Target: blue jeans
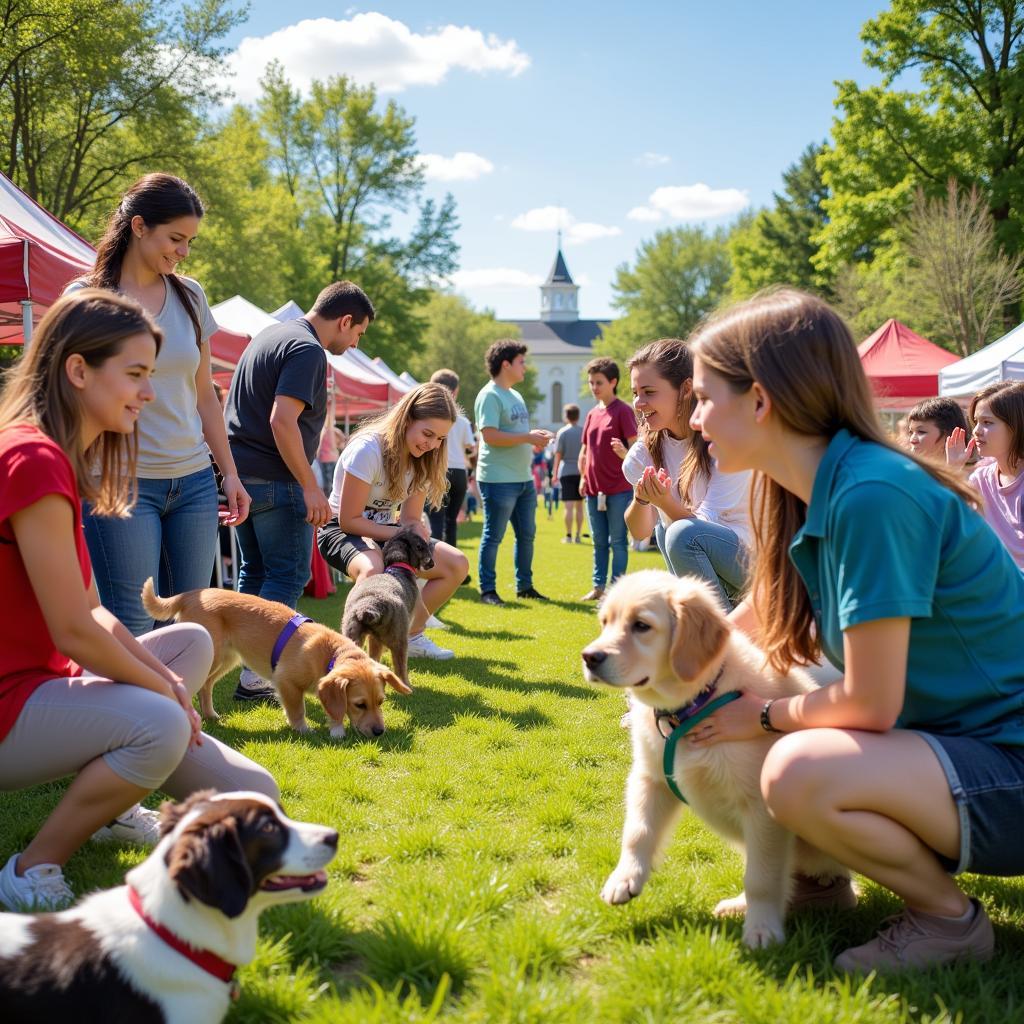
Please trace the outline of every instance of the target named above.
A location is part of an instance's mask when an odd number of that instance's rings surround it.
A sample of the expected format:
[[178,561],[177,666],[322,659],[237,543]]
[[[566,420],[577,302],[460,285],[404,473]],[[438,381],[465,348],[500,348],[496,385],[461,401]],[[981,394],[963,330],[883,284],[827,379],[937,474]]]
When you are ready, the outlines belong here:
[[513,550],[516,589],[517,593],[532,588],[532,560],[536,528],[535,523],[537,495],[533,479],[521,482],[509,483],[478,482],[483,504],[483,525],[480,543],[478,572],[480,593],[496,590],[496,560],[498,550],[510,520],[515,539]]
[[180,478],[138,480],[138,499],[129,518],[101,517],[93,515],[87,502],[84,509],[84,531],[101,601],[136,637],[153,630],[154,622],[141,604],[141,588],[146,579],[152,576],[161,596],[209,586],[217,550],[218,502],[215,478],[211,467]]
[[611,552],[611,581],[613,582],[626,572],[628,560],[628,546],[627,531],[624,516],[633,496],[633,490],[627,490],[619,493],[606,495],[606,510],[598,511],[598,498],[594,495],[586,495],[587,510],[593,544],[594,560],[592,581],[595,588],[604,588],[608,582],[609,548]]
[[692,575],[709,582],[715,590],[724,609],[730,611],[737,602],[746,584],[747,574],[747,558],[746,549],[735,532],[728,527],[701,519],[680,519],[665,527],[659,519],[656,529],[657,543],[669,569],[675,576]]
[[241,481],[252,499],[249,517],[235,529],[240,558],[238,591],[295,607],[310,575],[313,529],[306,521],[307,512],[300,485],[294,481],[273,481],[252,477],[243,477]]

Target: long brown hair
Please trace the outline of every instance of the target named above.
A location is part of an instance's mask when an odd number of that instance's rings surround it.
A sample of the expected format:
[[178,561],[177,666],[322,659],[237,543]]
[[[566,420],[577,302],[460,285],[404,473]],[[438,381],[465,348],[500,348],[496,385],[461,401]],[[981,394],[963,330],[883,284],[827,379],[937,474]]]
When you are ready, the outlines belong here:
[[105,430],[88,448],[83,448],[80,437],[82,414],[78,395],[64,370],[69,357],[78,353],[94,369],[119,353],[126,338],[147,332],[153,336],[159,353],[163,334],[139,304],[129,298],[98,289],[83,289],[59,298],[43,317],[26,352],[5,376],[0,402],[0,430],[19,424],[31,424],[51,438],[67,455],[73,467],[80,497],[90,501],[98,515],[127,516],[136,496],[137,423],[130,435]]
[[[770,395],[774,412],[787,429],[798,435],[831,439],[840,429],[912,458],[889,440],[879,421],[853,338],[843,319],[821,299],[789,287],[762,293],[715,316],[697,331],[693,339],[694,355],[725,380],[735,393],[746,393],[755,381]],[[761,626],[758,640],[776,671],[787,671],[794,663],[818,660],[821,652],[808,593],[788,554],[790,542],[806,520],[807,504],[763,473],[755,471],[751,497],[754,546],[753,577],[750,590]],[[976,494],[952,471],[927,459],[914,463],[976,507]]]
[[[403,501],[410,493],[424,491],[427,503],[436,507],[441,505],[447,490],[447,436],[435,450],[415,458],[410,455],[404,438],[411,422],[437,418],[455,423],[458,413],[456,404],[449,389],[438,383],[426,383],[418,386],[409,392],[390,410],[360,426],[358,434],[370,432],[380,435],[383,460],[383,473],[388,489],[388,497],[395,502]],[[407,492],[404,485],[406,477],[411,472],[412,482]]]
[[993,416],[1006,424],[1010,433],[1010,446],[1007,458],[1009,470],[1015,470],[1024,457],[1024,381],[1012,381],[1008,380],[994,383],[985,387],[972,398],[969,408],[969,415],[972,425],[976,420],[976,409],[979,402],[986,401]]
[[[687,342],[676,338],[667,338],[648,343],[629,360],[627,367],[630,371],[635,368],[650,365],[658,376],[666,381],[678,391],[693,375],[693,353]],[[689,442],[687,452],[681,465],[676,483],[683,503],[689,503],[692,483],[698,475],[706,481],[710,479],[713,464],[707,443],[700,434],[690,429],[689,422],[695,406],[695,398],[691,390],[689,398],[679,401],[677,412],[683,428],[682,437]],[[656,469],[661,469],[664,464],[661,448],[662,430],[652,430],[641,415],[639,419],[639,435],[650,455]]]
[[[118,206],[110,218],[97,249],[97,256],[91,272],[84,280],[93,287],[118,290],[123,262],[133,235],[131,221],[138,215],[149,228],[186,216],[204,217],[204,207],[197,193],[181,178],[165,173],[151,173],[140,179],[124,193]],[[202,329],[195,297],[176,272],[163,275],[187,313],[195,331],[197,346],[201,345]]]

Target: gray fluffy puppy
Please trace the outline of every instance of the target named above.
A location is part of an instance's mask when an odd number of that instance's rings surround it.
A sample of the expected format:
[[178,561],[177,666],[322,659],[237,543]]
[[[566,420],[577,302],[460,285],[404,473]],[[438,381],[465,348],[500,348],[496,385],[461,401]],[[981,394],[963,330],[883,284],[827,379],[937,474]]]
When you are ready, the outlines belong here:
[[410,622],[418,597],[415,570],[432,568],[434,564],[428,543],[411,527],[399,529],[382,547],[385,572],[369,577],[357,583],[349,593],[344,609],[341,632],[348,638],[361,646],[365,637],[369,637],[368,652],[373,660],[379,660],[382,645],[390,650],[395,673],[408,685],[408,642]]

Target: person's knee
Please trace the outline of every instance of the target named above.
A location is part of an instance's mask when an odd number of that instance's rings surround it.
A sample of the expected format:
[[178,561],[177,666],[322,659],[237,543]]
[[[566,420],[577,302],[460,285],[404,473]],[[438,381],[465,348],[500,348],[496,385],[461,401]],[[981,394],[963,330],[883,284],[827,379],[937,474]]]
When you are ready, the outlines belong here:
[[819,798],[821,774],[818,770],[819,758],[813,730],[804,730],[781,737],[770,749],[761,769],[760,782],[762,796],[771,816],[791,829],[811,812]]
[[139,773],[149,778],[162,780],[166,778],[177,768],[187,751],[191,737],[191,726],[187,714],[177,702],[156,696],[146,716],[146,732],[143,740],[145,764]]

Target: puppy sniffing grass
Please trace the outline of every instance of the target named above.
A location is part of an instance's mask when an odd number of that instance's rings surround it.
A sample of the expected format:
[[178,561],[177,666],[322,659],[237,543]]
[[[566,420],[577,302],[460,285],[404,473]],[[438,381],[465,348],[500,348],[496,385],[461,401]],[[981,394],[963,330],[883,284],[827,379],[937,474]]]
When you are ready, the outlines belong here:
[[298,732],[308,732],[303,694],[315,684],[318,697],[331,722],[330,733],[336,740],[345,736],[344,718],[363,736],[379,736],[385,731],[382,708],[387,684],[403,695],[411,692],[408,685],[339,632],[295,614],[287,605],[212,587],[190,591],[166,599],[157,596],[151,578],[143,585],[142,598],[146,611],[156,619],[196,622],[207,629],[214,643],[214,658],[209,676],[198,693],[203,718],[218,719],[212,700],[213,684],[242,661],[275,687],[290,726]]
[[[610,904],[622,904],[640,894],[654,862],[684,804],[671,791],[662,768],[667,735],[697,702],[740,689],[769,699],[813,690],[811,679],[797,669],[782,677],[767,668],[764,656],[746,637],[731,628],[707,584],[691,577],[677,578],[666,571],[648,570],[622,577],[607,594],[599,612],[602,634],[582,652],[586,680],[627,690],[632,700],[629,717],[634,759],[626,789],[626,811],[620,860],[600,894]],[[694,747],[682,740],[676,747],[673,779],[693,810],[712,829],[745,851],[744,894],[718,903],[716,915],[746,912],[742,939],[750,947],[760,947],[783,941],[786,906],[850,907],[856,904],[847,869],[773,822],[760,793],[760,770],[767,752],[778,736],[767,733],[755,739]]]
[[366,578],[354,585],[347,598],[342,621],[342,633],[358,645],[367,637],[370,657],[379,658],[383,646],[390,650],[395,671],[404,683],[408,684],[408,646],[410,623],[419,595],[415,570],[432,568],[434,564],[429,545],[414,529],[408,527],[399,530],[382,545],[385,572]]

